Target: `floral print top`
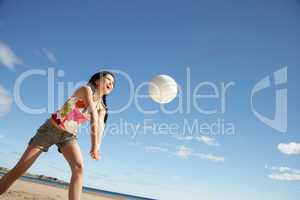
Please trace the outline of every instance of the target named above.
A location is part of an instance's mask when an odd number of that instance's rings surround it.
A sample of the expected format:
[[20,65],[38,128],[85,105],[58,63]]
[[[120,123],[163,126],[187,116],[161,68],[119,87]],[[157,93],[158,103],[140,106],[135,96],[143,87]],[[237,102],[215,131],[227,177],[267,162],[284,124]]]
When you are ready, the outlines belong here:
[[[85,106],[84,102],[82,99],[75,96],[70,96],[67,100],[63,106],[58,110],[51,115],[52,119],[56,122],[58,126],[62,128],[71,133],[76,134],[78,129],[80,125],[88,120],[90,120],[91,116],[89,111],[88,110]],[[100,104],[100,99],[96,104],[96,109],[99,111],[101,109]]]

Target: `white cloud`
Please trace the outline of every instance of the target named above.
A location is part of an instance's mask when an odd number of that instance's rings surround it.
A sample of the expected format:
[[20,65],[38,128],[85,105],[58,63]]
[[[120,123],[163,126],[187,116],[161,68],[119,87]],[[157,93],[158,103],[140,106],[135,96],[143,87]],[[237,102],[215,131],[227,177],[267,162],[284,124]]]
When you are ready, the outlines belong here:
[[178,157],[186,159],[186,158],[190,157],[194,157],[202,159],[207,160],[214,162],[224,162],[225,158],[221,156],[216,156],[212,154],[207,154],[194,152],[191,148],[187,147],[186,147],[183,145],[179,147],[175,154]]
[[169,149],[160,147],[154,146],[146,146],[145,149],[146,152],[150,152],[154,153],[159,152],[168,152],[168,150]]
[[211,137],[205,136],[198,136],[200,137],[196,137],[196,138],[198,141],[208,145],[217,146],[219,146],[219,142],[218,144],[215,139]]
[[179,147],[175,154],[177,156],[182,158],[186,158],[185,159],[191,156],[192,154],[192,149],[184,146],[185,145],[183,145]]
[[15,65],[21,64],[23,63],[21,59],[17,57],[13,51],[9,46],[4,43],[0,41],[0,64],[1,64],[6,67],[10,69],[14,69]]
[[195,138],[192,136],[177,136],[175,135],[174,137],[179,140],[192,140]]
[[198,158],[203,159],[215,162],[224,162],[225,158],[221,156],[217,156],[210,154],[195,153],[194,155],[197,157],[200,157]]
[[292,168],[286,167],[271,167],[267,166],[264,168],[269,169],[273,171],[277,171],[282,173],[286,172],[291,173],[299,173],[300,175],[300,170]]
[[11,97],[6,89],[0,85],[0,116],[2,116],[9,112],[11,109],[12,102],[13,102]]
[[46,48],[42,48],[42,51],[46,56],[49,60],[50,61],[53,63],[57,63],[57,60],[55,55],[53,54],[55,53],[53,53],[47,49]]
[[276,180],[287,181],[300,181],[300,174],[284,173],[273,173],[269,175],[269,178]]
[[272,171],[270,175],[268,177],[274,180],[287,181],[300,181],[300,170],[298,169],[291,168],[287,167],[271,167],[267,166],[264,168],[270,169]]
[[[211,153],[207,154],[202,153],[194,152],[192,148],[182,145],[176,147],[175,150],[171,150],[173,149],[157,146],[147,146],[145,147],[145,151],[148,153],[165,153],[169,155],[171,155],[184,159],[190,158],[191,157],[200,159],[207,160],[214,162],[224,162],[225,158],[221,156],[217,156],[212,154]],[[168,146],[172,146],[174,145],[170,145]]]
[[213,146],[217,146],[221,145],[215,140],[216,139],[208,136],[194,136],[196,137],[192,136],[174,136],[176,139],[181,140],[189,141],[192,140],[197,140],[198,142]]
[[280,143],[278,146],[279,151],[280,151],[285,154],[300,154],[300,143],[296,143],[292,142],[288,144]]

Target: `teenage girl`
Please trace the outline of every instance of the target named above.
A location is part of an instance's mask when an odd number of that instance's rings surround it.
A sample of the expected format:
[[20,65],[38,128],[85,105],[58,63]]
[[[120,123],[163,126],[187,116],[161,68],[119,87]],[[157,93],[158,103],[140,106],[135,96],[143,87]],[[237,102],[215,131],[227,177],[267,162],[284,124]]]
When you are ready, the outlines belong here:
[[25,173],[36,160],[42,152],[47,152],[50,146],[54,144],[58,147],[58,151],[63,154],[69,165],[72,173],[68,194],[70,200],[79,200],[82,191],[83,181],[83,169],[84,167],[82,155],[77,140],[76,131],[83,122],[90,121],[91,133],[91,145],[90,156],[95,160],[100,160],[100,146],[105,123],[107,119],[107,111],[106,96],[113,90],[115,77],[111,72],[103,71],[95,74],[91,77],[87,84],[82,86],[75,91],[73,95],[69,97],[62,107],[51,115],[38,129],[35,135],[31,138],[25,151],[15,166],[0,179],[0,195],[4,193],[17,179]]

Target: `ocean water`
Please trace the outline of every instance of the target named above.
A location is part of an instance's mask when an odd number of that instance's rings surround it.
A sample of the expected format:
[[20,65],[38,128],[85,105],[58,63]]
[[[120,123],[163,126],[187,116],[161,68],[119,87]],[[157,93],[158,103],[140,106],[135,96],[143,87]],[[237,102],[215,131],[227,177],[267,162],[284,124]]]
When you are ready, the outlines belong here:
[[[86,192],[90,193],[97,194],[109,197],[115,197],[124,199],[129,200],[157,200],[155,199],[149,198],[125,194],[114,192],[103,190],[87,187],[83,187],[83,191]],[[19,179],[21,179],[26,181],[30,181],[32,182],[41,184],[50,185],[62,188],[68,188],[68,185],[66,184],[59,183],[49,180],[42,180],[30,177],[26,177],[24,176]],[[4,174],[0,172],[1,177]],[[95,200],[97,199],[96,197]]]
[[131,200],[156,200],[154,199],[148,198],[136,196],[131,195],[127,194],[123,194],[114,192],[106,191],[92,188],[84,187],[83,189],[84,191],[94,193],[103,195],[111,197],[120,197],[124,199]]

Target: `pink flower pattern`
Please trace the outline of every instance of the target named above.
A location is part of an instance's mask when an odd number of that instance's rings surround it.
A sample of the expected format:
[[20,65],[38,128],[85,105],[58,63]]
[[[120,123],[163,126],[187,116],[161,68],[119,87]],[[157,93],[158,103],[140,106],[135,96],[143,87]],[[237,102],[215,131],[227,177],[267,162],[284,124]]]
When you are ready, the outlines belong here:
[[77,97],[73,96],[69,98],[68,99],[62,108],[52,114],[52,118],[57,124],[59,126],[67,131],[72,133],[76,133],[77,130],[80,125],[86,121],[90,119],[90,115],[88,111],[84,109],[84,105],[83,100],[82,100]]

